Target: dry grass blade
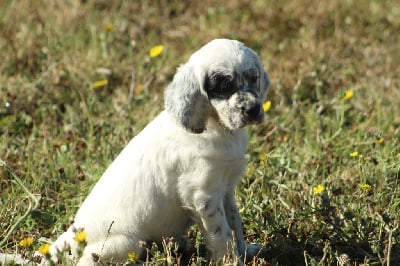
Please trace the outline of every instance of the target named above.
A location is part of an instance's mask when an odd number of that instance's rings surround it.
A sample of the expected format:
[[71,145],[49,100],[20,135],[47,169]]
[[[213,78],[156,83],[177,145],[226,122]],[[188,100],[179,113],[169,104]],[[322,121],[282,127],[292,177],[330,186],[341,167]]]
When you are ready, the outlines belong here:
[[0,247],[2,247],[6,244],[9,239],[9,238],[18,227],[22,221],[24,221],[32,211],[37,209],[39,205],[39,199],[33,194],[31,192],[24,184],[20,178],[15,174],[5,161],[4,161],[0,159],[0,167],[3,167],[12,177],[14,182],[16,183],[27,193],[28,205],[24,214],[21,215],[10,228],[5,234],[3,238],[0,242]]

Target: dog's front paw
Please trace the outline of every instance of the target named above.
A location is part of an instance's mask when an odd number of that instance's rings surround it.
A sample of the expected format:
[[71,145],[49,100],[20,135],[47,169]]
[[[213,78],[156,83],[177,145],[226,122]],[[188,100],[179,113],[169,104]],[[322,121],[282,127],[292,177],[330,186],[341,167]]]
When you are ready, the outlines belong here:
[[263,257],[265,253],[265,249],[262,246],[262,245],[255,243],[248,243],[250,244],[246,244],[246,261],[251,261],[253,258],[258,257]]

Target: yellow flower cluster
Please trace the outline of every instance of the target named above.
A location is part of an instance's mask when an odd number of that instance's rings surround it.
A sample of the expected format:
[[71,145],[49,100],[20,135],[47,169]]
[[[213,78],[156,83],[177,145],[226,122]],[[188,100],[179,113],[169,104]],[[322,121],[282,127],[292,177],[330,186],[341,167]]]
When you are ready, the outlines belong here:
[[105,30],[105,31],[109,32],[113,31],[114,27],[114,25],[113,24],[109,22],[110,23],[105,24],[104,28]]
[[324,192],[325,191],[325,187],[323,185],[319,185],[313,188],[313,193],[314,195],[318,195]]
[[259,157],[260,164],[263,165],[266,163],[267,157],[268,156],[266,152],[264,152],[260,154]]
[[87,236],[87,232],[83,231],[76,233],[75,238],[74,236],[74,240],[78,242],[78,243],[82,243],[86,241]]
[[271,107],[271,101],[267,101],[263,104],[263,108],[264,112],[267,112]]
[[250,176],[254,175],[255,171],[255,168],[253,166],[249,166],[247,169],[247,175]]
[[128,254],[128,258],[129,262],[133,262],[133,263],[137,261],[139,259],[138,255],[134,252],[129,252]]
[[31,246],[33,244],[34,240],[32,237],[28,237],[23,239],[19,242],[19,246],[26,248]]
[[144,86],[141,84],[140,84],[136,86],[134,90],[135,95],[139,95],[143,90]]
[[359,188],[366,191],[370,191],[372,189],[371,185],[370,185],[366,183],[362,183],[364,184],[359,184]]
[[350,153],[349,156],[353,158],[357,157],[361,160],[365,159],[364,158],[364,155],[356,151],[354,151]]
[[359,156],[359,153],[356,151],[351,152],[350,155],[349,153],[350,157],[355,157]]
[[38,250],[38,252],[42,254],[43,255],[48,255],[50,250],[50,244],[44,244],[40,246]]
[[[34,238],[32,237],[26,237],[28,238],[24,238],[19,242],[19,246],[25,248],[27,248],[33,245],[34,241]],[[47,255],[49,254],[50,250],[50,244],[44,244],[40,246],[37,251],[41,254],[46,256]]]
[[161,55],[162,51],[163,53],[164,47],[163,45],[158,45],[153,47],[152,47],[149,52],[150,57],[156,57],[160,55]]
[[96,88],[104,87],[104,86],[108,85],[108,80],[106,79],[102,80],[100,80],[93,83],[93,87]]
[[343,98],[346,100],[350,100],[354,95],[354,92],[350,90],[346,90]]

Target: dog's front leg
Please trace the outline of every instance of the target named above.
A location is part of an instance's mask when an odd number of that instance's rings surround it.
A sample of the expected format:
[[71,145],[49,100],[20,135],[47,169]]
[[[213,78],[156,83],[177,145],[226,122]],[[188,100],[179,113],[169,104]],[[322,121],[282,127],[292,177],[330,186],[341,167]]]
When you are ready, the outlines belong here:
[[225,209],[226,216],[228,221],[228,223],[234,232],[236,240],[236,243],[237,249],[242,259],[244,259],[245,251],[245,243],[242,228],[242,223],[241,219],[236,203],[233,192],[228,192],[225,197],[224,205]]
[[215,195],[211,195],[199,193],[195,197],[195,202],[196,214],[198,217],[205,234],[208,249],[212,252],[213,259],[219,259],[229,252],[232,252],[238,255],[237,249],[232,244],[232,230],[228,223],[225,212],[223,196]]
[[246,244],[243,235],[242,223],[241,219],[236,203],[233,192],[226,194],[225,199],[224,205],[227,219],[230,226],[234,231],[236,240],[236,246],[238,250],[240,257],[242,261],[250,260],[254,257],[260,255],[262,251],[262,246],[258,244],[254,243]]

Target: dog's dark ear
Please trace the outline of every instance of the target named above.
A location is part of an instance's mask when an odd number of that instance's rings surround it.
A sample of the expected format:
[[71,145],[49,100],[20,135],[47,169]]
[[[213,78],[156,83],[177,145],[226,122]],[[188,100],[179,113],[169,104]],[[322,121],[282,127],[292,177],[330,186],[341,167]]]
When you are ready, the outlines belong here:
[[268,91],[268,88],[270,84],[270,81],[267,72],[263,69],[265,68],[261,67],[261,72],[260,89],[260,96],[262,100],[263,103],[266,99]]
[[184,65],[180,67],[175,75],[173,80],[165,92],[165,107],[168,112],[173,115],[178,122],[184,127],[193,133],[201,133],[205,130],[210,108],[209,100],[207,94],[203,88],[205,77],[205,73],[195,73],[194,67]]

